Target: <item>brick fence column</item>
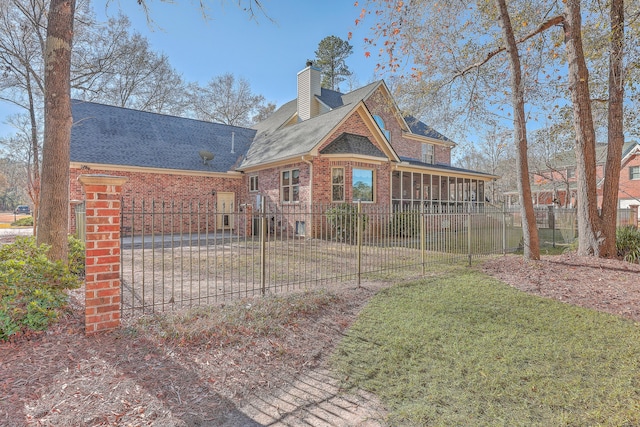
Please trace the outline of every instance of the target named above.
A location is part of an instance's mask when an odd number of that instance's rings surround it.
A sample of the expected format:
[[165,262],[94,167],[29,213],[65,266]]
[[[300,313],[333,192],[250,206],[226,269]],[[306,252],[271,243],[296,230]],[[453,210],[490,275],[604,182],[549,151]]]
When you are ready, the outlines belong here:
[[120,287],[120,218],[122,185],[126,182],[128,178],[103,175],[82,175],[77,178],[84,188],[86,200],[86,252],[85,275],[85,333],[89,334],[114,329],[120,326],[121,295]]

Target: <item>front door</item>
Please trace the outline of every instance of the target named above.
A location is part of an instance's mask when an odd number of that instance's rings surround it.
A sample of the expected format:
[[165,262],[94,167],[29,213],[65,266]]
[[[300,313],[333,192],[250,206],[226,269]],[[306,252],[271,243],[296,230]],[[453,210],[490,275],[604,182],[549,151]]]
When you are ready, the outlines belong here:
[[217,229],[222,230],[229,229],[233,229],[234,226],[233,221],[233,217],[235,201],[235,194],[232,192],[217,192]]

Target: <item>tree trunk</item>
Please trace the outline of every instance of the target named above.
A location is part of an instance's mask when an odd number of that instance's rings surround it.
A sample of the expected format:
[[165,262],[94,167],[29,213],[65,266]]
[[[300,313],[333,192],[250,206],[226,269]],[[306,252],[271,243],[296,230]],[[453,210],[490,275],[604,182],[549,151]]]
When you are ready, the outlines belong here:
[[595,162],[595,133],[594,129],[589,88],[589,75],[584,56],[581,34],[581,17],[580,0],[565,0],[565,19],[564,24],[565,40],[568,62],[568,79],[573,107],[574,118],[576,163],[577,191],[578,249],[578,255],[599,255],[600,221],[597,210]]
[[524,89],[522,81],[522,72],[518,49],[505,0],[496,0],[500,16],[500,21],[507,50],[510,59],[511,77],[512,103],[514,111],[514,141],[517,148],[517,159],[518,187],[521,200],[521,212],[523,219],[524,256],[527,260],[540,260],[539,242],[538,233],[532,199],[528,165],[526,123],[524,103]]
[[31,86],[31,72],[27,71],[25,76],[27,91],[29,102],[29,112],[31,132],[31,161],[27,171],[28,177],[28,193],[33,205],[33,209],[32,213],[33,219],[33,234],[36,235],[37,227],[37,223],[39,208],[40,187],[41,183],[40,176],[40,154],[38,137],[37,120],[35,114],[35,103]]
[[622,149],[624,144],[623,121],[624,75],[623,61],[624,35],[624,0],[612,0],[610,12],[611,30],[611,41],[609,67],[608,133],[608,147],[605,171],[601,218],[604,241],[600,247],[600,255],[606,257],[613,257],[617,256],[616,241],[616,235],[619,181],[621,165]]
[[40,204],[37,233],[37,244],[45,243],[52,246],[48,254],[49,259],[67,262],[67,245],[69,198],[69,161],[70,137],[72,122],[70,96],[70,75],[71,53],[75,7],[75,0],[51,0],[48,17],[47,36],[45,50],[45,119]]

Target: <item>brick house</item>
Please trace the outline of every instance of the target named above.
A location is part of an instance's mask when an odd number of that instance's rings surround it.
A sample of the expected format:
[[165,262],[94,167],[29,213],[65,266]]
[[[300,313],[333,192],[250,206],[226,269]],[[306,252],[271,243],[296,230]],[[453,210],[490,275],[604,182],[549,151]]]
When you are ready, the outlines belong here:
[[[574,207],[576,200],[576,161],[574,151],[568,151],[559,154],[555,157],[547,169],[534,171],[532,179],[532,195],[535,206],[548,206],[554,204],[564,207]],[[638,142],[633,141],[624,143],[622,154],[618,198],[618,208],[627,208],[632,205],[640,205],[640,146]],[[597,144],[596,149],[596,171],[598,206],[601,206],[604,174],[607,152],[607,144]],[[519,197],[516,190],[505,193],[508,205],[517,203]]]
[[76,179],[83,174],[104,174],[125,176],[129,179],[123,187],[123,204],[172,199],[210,201],[217,209],[232,212],[236,209],[250,207],[255,210],[261,200],[278,205],[350,203],[359,200],[366,204],[401,208],[423,206],[432,211],[459,211],[480,205],[485,201],[485,184],[497,176],[451,166],[451,151],[456,144],[418,120],[402,115],[384,81],[378,81],[346,94],[322,88],[320,71],[310,64],[297,75],[298,96],[275,111],[269,118],[249,129],[74,100],[72,107],[74,122],[71,139],[71,200],[83,200],[82,190]]

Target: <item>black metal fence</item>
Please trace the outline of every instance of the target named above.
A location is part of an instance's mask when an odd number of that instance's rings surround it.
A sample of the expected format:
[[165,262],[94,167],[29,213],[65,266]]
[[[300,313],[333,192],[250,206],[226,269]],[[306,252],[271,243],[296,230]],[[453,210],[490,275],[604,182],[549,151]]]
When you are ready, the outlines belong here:
[[123,310],[130,312],[150,312],[224,301],[228,299],[321,286],[329,287],[347,282],[359,284],[363,281],[422,275],[430,265],[446,262],[471,261],[473,257],[512,251],[518,248],[522,234],[511,213],[494,208],[470,209],[464,213],[428,213],[424,211],[375,206],[366,204],[312,205],[298,204],[261,206],[258,210],[246,205],[229,212],[209,202],[152,202],[124,206],[122,214],[121,269]]

